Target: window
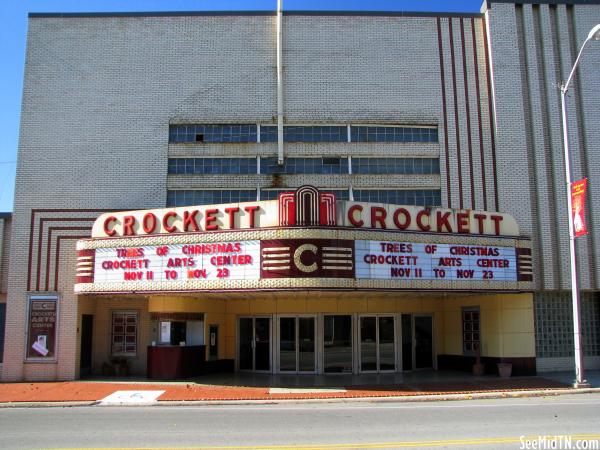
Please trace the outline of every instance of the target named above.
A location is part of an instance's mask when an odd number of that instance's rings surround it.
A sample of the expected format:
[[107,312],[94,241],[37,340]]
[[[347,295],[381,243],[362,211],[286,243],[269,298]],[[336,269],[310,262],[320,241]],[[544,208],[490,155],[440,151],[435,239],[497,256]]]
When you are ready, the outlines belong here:
[[[284,142],[347,142],[347,126],[284,126]],[[277,126],[261,126],[261,131],[260,138],[261,142],[277,142]]]
[[[278,198],[279,193],[284,192],[288,192],[295,191],[297,188],[287,188],[283,189],[260,189],[260,195],[261,201],[268,200],[274,200]],[[349,189],[335,189],[319,188],[319,192],[327,192],[334,193],[336,197],[336,200],[349,200]]]
[[205,205],[256,201],[257,193],[255,189],[245,190],[169,190],[167,194],[167,207],[173,207],[199,205]]
[[355,189],[353,191],[355,201],[378,203],[383,203],[403,205],[424,206],[441,206],[441,195],[440,190],[399,190]]
[[262,174],[274,174],[278,173],[283,174],[348,174],[348,158],[333,157],[313,158],[286,158],[283,165],[279,165],[276,158],[270,158],[261,158],[260,164]]
[[463,353],[466,355],[476,355],[480,348],[480,315],[479,308],[475,307],[471,308],[463,308],[462,313],[463,337]]
[[217,174],[257,174],[257,162],[256,158],[170,158],[168,162],[168,174],[200,174],[204,175]]
[[439,163],[439,159],[435,158],[372,158],[352,157],[352,174],[395,174],[414,175],[440,174]]
[[127,311],[114,311],[112,314],[111,350],[112,356],[135,356],[137,352],[137,338],[138,316],[137,312]]
[[253,142],[257,142],[257,126],[253,124],[187,124],[185,125],[171,125],[169,128],[169,143],[230,143]]
[[376,142],[380,143],[385,142],[409,142],[413,143],[418,142],[438,142],[438,132],[437,127],[414,127],[392,126],[351,126],[351,142]]

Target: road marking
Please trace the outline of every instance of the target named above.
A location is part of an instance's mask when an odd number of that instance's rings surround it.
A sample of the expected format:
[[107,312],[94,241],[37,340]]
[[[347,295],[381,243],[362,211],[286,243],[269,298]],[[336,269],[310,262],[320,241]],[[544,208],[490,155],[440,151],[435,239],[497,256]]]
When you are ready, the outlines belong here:
[[269,388],[269,394],[279,394],[302,393],[344,393],[348,391],[344,388]]
[[117,391],[101,400],[101,404],[105,405],[120,404],[132,404],[130,403],[140,404],[153,403],[157,401],[157,398],[165,392],[164,390],[148,391],[127,391],[123,390],[121,391]]
[[[234,449],[245,450],[295,450],[299,449],[316,450],[357,449],[409,448],[418,447],[435,447],[509,444],[536,440],[541,436],[521,436],[516,437],[480,438],[422,441],[410,441],[379,443],[371,443],[357,444],[349,443],[343,444],[283,445],[223,446],[191,447],[147,447],[147,449],[156,450],[166,450],[170,449],[185,450],[230,450]],[[583,434],[579,435],[568,435],[573,441],[592,440],[600,440],[600,434]],[[109,448],[89,448],[85,450],[109,450]],[[549,438],[554,438],[554,436],[546,436]],[[116,450],[112,446],[110,450]]]

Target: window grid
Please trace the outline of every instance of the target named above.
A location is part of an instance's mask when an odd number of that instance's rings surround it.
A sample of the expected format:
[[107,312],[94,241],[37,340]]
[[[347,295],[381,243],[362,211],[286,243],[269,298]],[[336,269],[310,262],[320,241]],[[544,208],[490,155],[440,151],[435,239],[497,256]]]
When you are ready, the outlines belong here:
[[348,174],[348,159],[336,157],[326,158],[286,158],[283,165],[279,165],[275,157],[261,158],[261,174],[273,174],[277,173],[284,174]]
[[352,157],[352,174],[401,174],[410,175],[415,174],[419,175],[436,174],[440,174],[439,159],[435,158],[370,158]]
[[374,189],[353,189],[354,199],[356,201],[404,205],[423,206],[441,206],[441,195],[440,190],[388,190],[382,189],[378,190]]
[[[290,192],[295,190],[297,188],[287,188],[283,189],[260,189],[260,195],[261,201],[266,200],[274,200],[278,198],[279,193],[284,192]],[[319,192],[327,192],[334,193],[336,197],[336,200],[349,200],[349,189],[335,189],[319,188]]]
[[[573,336],[572,303],[570,290],[562,292],[547,292],[534,294],[534,298],[536,350],[536,355],[541,358],[562,357],[574,357]],[[593,292],[581,292],[581,327],[584,352],[586,356],[600,356],[600,294]]]
[[406,127],[384,126],[351,126],[351,141],[354,142],[419,142],[438,142],[438,130],[434,127]]
[[475,355],[480,348],[480,315],[479,308],[466,308],[462,310],[463,340],[463,353],[466,355]]
[[[284,142],[347,142],[347,126],[293,126],[284,126]],[[261,142],[277,142],[277,127],[261,125],[260,132],[261,130],[260,138]]]
[[239,189],[237,190],[233,189],[231,190],[169,190],[167,194],[167,207],[172,207],[216,204],[235,203],[252,201],[256,201],[256,189],[249,190]]
[[203,142],[208,143],[226,143],[257,142],[257,126],[254,124],[233,124],[229,125],[225,124],[204,124],[200,125],[171,125],[169,128],[169,143],[199,143]]
[[212,174],[257,174],[257,162],[256,158],[170,158],[168,162],[168,174],[201,174],[205,175]]
[[123,312],[119,311],[112,314],[112,326],[111,341],[112,343],[111,354],[117,356],[135,356],[137,352],[137,333],[138,319],[137,312]]

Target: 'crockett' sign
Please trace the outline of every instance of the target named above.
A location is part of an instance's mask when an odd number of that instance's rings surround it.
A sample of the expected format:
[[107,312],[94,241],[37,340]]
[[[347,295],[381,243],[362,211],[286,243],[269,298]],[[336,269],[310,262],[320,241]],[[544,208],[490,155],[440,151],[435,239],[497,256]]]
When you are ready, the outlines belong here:
[[337,201],[332,193],[321,192],[307,185],[294,192],[282,193],[277,200],[220,205],[200,206],[109,213],[101,216],[95,222],[92,234],[94,238],[205,232],[209,231],[297,226],[325,226],[422,232],[504,236],[519,236],[519,230],[513,216],[492,212],[379,204],[349,201]]

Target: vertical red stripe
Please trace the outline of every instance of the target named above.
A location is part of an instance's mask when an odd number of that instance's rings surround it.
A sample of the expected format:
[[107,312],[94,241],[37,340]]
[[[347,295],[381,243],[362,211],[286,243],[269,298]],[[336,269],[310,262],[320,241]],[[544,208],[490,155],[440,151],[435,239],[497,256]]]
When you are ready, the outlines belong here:
[[472,36],[474,63],[474,69],[477,103],[478,124],[480,155],[481,172],[482,182],[483,210],[487,210],[487,188],[486,183],[485,160],[484,152],[483,131],[482,123],[481,100],[478,60],[478,55],[475,28],[475,19],[471,17]]
[[465,40],[464,21],[461,17],[460,22],[462,54],[464,89],[466,109],[466,115],[467,135],[469,158],[470,187],[471,203],[471,209],[475,209],[475,197],[474,174],[473,162],[472,141],[471,130],[469,89],[467,71],[467,64]]
[[450,171],[449,151],[448,134],[447,108],[445,82],[445,73],[443,51],[443,46],[441,24],[441,20],[438,16],[437,20],[438,44],[440,63],[441,84],[442,98],[442,105],[444,125],[444,135],[446,170],[447,200],[447,207],[452,208],[451,194]]
[[488,98],[489,118],[491,130],[491,139],[492,161],[493,180],[494,188],[495,211],[498,211],[499,207],[498,186],[497,176],[496,159],[495,130],[492,95],[491,76],[491,70],[489,56],[489,45],[487,37],[488,27],[487,21],[484,20],[484,43],[486,67],[486,78],[488,90]]
[[456,71],[456,62],[454,48],[453,28],[452,23],[452,18],[449,18],[449,34],[451,55],[453,88],[454,108],[455,125],[456,145],[456,152],[458,169],[457,173],[458,177],[459,197],[459,208],[463,210],[463,196],[462,173],[461,148],[460,141],[460,128],[458,106]]
[[31,277],[32,273],[33,255],[33,241],[35,218],[36,210],[32,208],[31,212],[30,229],[29,252],[28,268],[27,277],[27,291],[31,291]]

